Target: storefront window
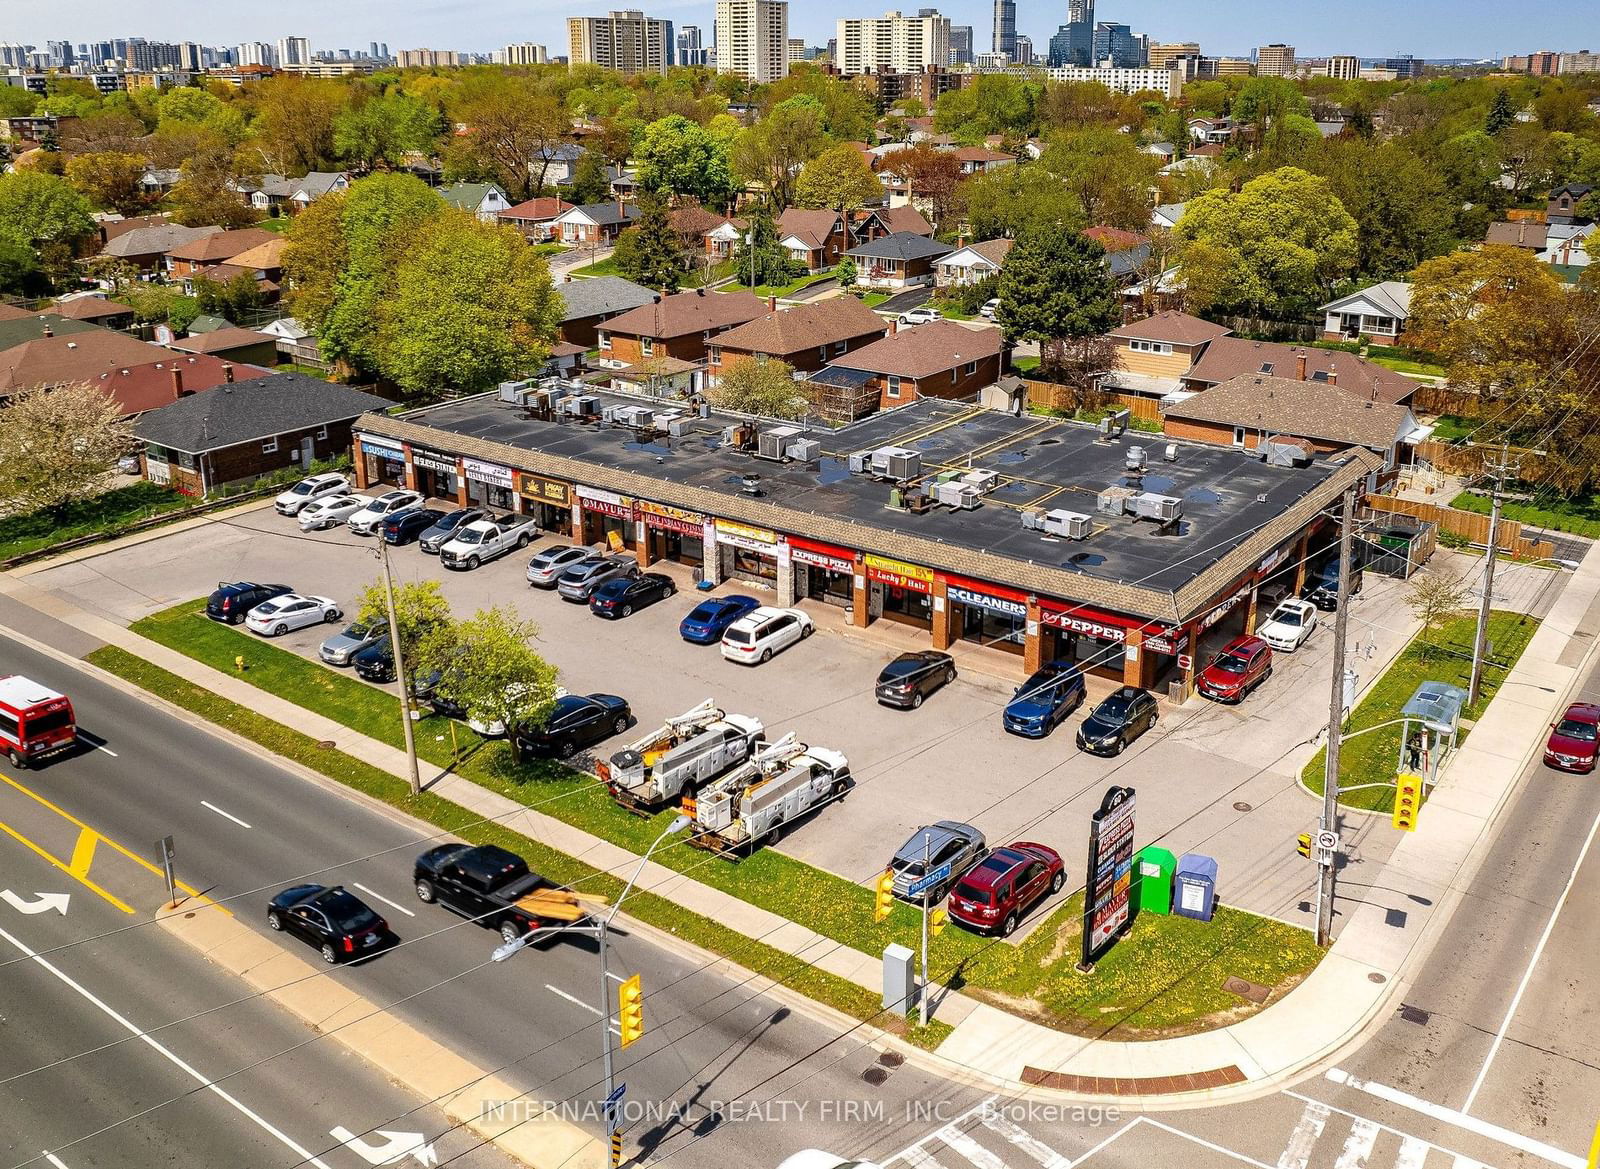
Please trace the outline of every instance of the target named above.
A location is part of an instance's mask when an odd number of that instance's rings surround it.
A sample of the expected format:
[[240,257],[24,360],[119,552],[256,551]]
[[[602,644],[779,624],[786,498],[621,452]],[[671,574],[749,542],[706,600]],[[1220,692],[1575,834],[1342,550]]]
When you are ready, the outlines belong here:
[[976,605],[962,605],[962,620],[959,630],[959,638],[982,645],[993,646],[1015,652],[1022,652],[1026,641],[1026,617],[996,612]]
[[932,599],[929,594],[883,583],[883,615],[907,623],[923,625],[932,628]]

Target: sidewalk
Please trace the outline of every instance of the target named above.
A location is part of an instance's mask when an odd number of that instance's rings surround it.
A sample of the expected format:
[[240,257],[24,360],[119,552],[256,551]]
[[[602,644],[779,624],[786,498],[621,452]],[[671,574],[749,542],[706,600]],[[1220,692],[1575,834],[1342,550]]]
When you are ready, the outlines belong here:
[[[1334,947],[1300,987],[1262,1012],[1229,1027],[1186,1037],[1146,1042],[1103,1041],[1068,1035],[938,987],[931,988],[937,1017],[956,1029],[931,1058],[884,1035],[881,1039],[943,1073],[981,1080],[1014,1092],[1139,1099],[1143,1107],[1182,1107],[1268,1091],[1352,1046],[1405,990],[1408,975],[1425,956],[1457,905],[1502,809],[1541,742],[1527,728],[1542,728],[1569,693],[1593,651],[1600,626],[1600,551],[1592,548],[1423,810],[1419,831],[1404,836],[1375,885],[1374,901],[1357,902]],[[0,577],[1,594],[311,736],[336,741],[342,751],[399,776],[406,772],[403,753],[155,643],[6,574]],[[878,993],[881,988],[881,957],[857,951],[652,862],[645,864],[639,886]],[[638,863],[637,855],[446,772],[429,784],[429,791],[600,869],[628,874]]]

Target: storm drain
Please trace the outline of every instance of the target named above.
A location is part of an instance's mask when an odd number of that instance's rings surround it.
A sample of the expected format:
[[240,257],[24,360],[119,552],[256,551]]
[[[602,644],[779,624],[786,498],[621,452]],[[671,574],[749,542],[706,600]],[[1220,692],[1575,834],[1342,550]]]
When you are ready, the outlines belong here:
[[1398,1013],[1400,1018],[1407,1022],[1420,1025],[1427,1025],[1431,1019],[1431,1013],[1421,1008],[1406,1004],[1402,1004]]
[[887,1070],[878,1066],[873,1066],[868,1068],[861,1073],[861,1079],[874,1086],[879,1086],[886,1082],[889,1074]]

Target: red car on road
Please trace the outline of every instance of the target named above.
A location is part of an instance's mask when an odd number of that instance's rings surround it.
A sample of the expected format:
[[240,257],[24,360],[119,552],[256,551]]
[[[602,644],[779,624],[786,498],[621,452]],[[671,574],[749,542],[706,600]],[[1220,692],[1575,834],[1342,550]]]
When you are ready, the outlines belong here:
[[1589,703],[1576,703],[1569,706],[1559,722],[1553,723],[1544,754],[1546,766],[1569,772],[1587,773],[1596,770],[1597,742],[1600,738],[1600,705]]
[[1231,640],[1199,674],[1198,691],[1206,697],[1219,702],[1238,703],[1270,676],[1272,669],[1272,649],[1262,638],[1246,635]]
[[974,930],[1010,936],[1025,913],[1047,895],[1059,892],[1065,880],[1061,856],[1054,850],[1039,843],[1017,842],[993,851],[981,862],[966,873],[953,889],[948,904],[948,912],[953,919]]

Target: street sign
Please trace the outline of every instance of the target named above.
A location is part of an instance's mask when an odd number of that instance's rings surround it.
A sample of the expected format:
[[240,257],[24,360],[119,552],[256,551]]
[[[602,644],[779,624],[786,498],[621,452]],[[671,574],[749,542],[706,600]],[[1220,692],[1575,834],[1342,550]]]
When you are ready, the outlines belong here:
[[167,899],[169,904],[175,904],[175,877],[173,863],[175,859],[175,845],[173,836],[167,834],[157,842],[156,847],[167,888]]
[[930,888],[936,887],[948,879],[952,871],[951,862],[946,862],[931,870],[923,877],[911,883],[908,889],[908,896],[915,897]]
[[613,1106],[621,1100],[625,1094],[627,1086],[625,1082],[616,1086],[605,1099],[606,1105]]
[[1091,822],[1082,934],[1082,955],[1079,969],[1086,972],[1091,969],[1096,958],[1110,946],[1131,921],[1130,893],[1134,834],[1135,791],[1130,788],[1112,785],[1107,791]]
[[1316,844],[1319,849],[1332,850],[1337,848],[1339,841],[1338,835],[1330,830],[1322,830],[1317,833]]

